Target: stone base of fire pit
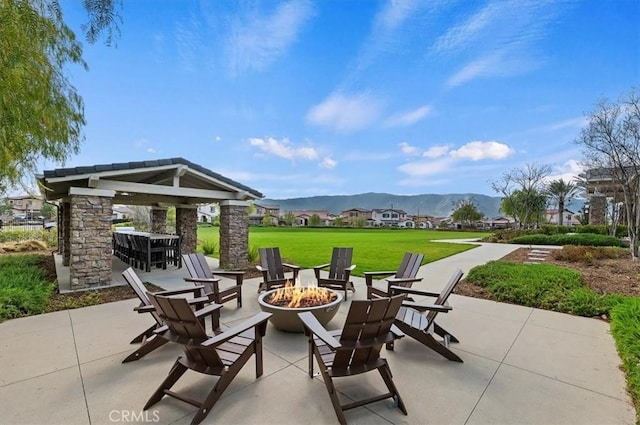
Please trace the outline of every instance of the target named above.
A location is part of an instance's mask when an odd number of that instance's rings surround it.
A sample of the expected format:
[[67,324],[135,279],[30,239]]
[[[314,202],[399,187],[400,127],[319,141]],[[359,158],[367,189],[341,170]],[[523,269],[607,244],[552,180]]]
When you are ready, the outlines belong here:
[[329,291],[337,296],[335,300],[327,304],[317,306],[294,308],[276,306],[268,303],[264,300],[269,298],[272,294],[278,291],[278,289],[267,291],[261,294],[258,299],[259,305],[262,311],[272,313],[272,315],[269,320],[278,330],[289,332],[300,333],[304,332],[304,328],[297,314],[303,312],[310,311],[318,320],[321,324],[326,325],[336,314],[342,301],[343,297],[340,293],[323,287],[323,290]]

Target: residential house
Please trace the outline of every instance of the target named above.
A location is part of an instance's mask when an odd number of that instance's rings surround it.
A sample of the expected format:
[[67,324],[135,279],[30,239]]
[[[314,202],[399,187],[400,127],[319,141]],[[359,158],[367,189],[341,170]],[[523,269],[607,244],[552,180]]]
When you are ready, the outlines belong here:
[[476,226],[480,229],[489,230],[510,228],[514,226],[515,222],[513,218],[502,216],[498,216],[491,218],[485,218],[477,223]]
[[373,226],[372,212],[369,210],[358,208],[351,208],[353,209],[346,210],[341,213],[342,218],[343,216],[345,226],[353,226],[358,219],[363,219],[367,222],[367,226]]
[[295,217],[294,226],[309,226],[309,221],[313,215],[317,215],[320,219],[320,224],[323,226],[331,226],[334,216],[327,211],[319,210],[300,210],[298,211],[290,211]]
[[207,223],[213,223],[216,217],[219,216],[219,204],[207,204],[198,206],[197,210],[198,222]]
[[39,216],[41,209],[44,204],[43,197],[31,195],[20,195],[18,196],[8,197],[8,202],[11,207],[11,216],[22,216],[29,219]]
[[[403,210],[394,209],[373,209],[371,212],[371,217],[375,226],[407,227],[414,227],[409,215]],[[410,220],[411,224],[407,225]]]
[[257,203],[253,203],[254,210],[249,216],[249,221],[250,225],[258,225],[265,224],[265,221],[267,221],[269,225],[273,225],[277,226],[279,222],[280,212],[280,205],[268,205]]
[[[563,212],[563,226],[575,226],[580,224],[577,214],[565,208]],[[560,218],[559,209],[546,209],[546,222],[550,224],[556,225],[560,225]]]

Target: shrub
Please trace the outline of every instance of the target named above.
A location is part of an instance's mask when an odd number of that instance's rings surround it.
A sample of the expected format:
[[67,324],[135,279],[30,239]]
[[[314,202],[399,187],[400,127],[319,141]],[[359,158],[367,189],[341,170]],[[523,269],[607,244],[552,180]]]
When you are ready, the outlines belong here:
[[249,264],[253,264],[258,262],[259,256],[259,252],[258,247],[249,247],[248,254],[248,260]]
[[597,234],[578,234],[550,235],[536,234],[534,235],[527,235],[518,237],[511,240],[510,243],[518,244],[541,245],[577,245],[600,246],[611,246],[624,247],[625,245],[623,241],[615,237]]
[[205,240],[202,244],[203,253],[208,256],[215,254],[217,246],[216,242],[212,240]]
[[18,242],[28,240],[36,240],[45,242],[49,248],[57,246],[57,233],[55,229],[47,230],[40,228],[41,229],[25,230],[6,230],[0,232],[0,243],[11,242]]
[[560,250],[556,250],[552,251],[553,258],[558,260],[572,262],[587,262],[595,260],[610,259],[614,259],[624,257],[629,255],[628,250],[616,247],[602,247],[586,246],[566,245]]
[[42,313],[47,305],[54,289],[54,284],[46,281],[44,264],[45,258],[42,254],[28,254],[26,255],[12,255],[0,257],[0,321],[10,318]]

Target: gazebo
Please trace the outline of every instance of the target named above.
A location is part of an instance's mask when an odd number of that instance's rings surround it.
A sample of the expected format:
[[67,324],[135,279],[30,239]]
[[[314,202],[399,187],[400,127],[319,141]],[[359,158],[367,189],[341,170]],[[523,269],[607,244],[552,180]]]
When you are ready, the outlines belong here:
[[158,160],[108,164],[48,170],[37,177],[44,199],[48,201],[58,201],[58,251],[62,257],[63,265],[70,268],[70,289],[83,289],[108,284],[112,276],[112,208],[114,204],[151,206],[151,233],[166,233],[167,207],[176,206],[176,233],[181,236],[183,254],[196,251],[197,211],[198,205],[218,202],[220,206],[220,266],[225,269],[239,270],[248,268],[248,219],[249,201],[263,198],[261,193],[244,185],[182,158],[171,158]]

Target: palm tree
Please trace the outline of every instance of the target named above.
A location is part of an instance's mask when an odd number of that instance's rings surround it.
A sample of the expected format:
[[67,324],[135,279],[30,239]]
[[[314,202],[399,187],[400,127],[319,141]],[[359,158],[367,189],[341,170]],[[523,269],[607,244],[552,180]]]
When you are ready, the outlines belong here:
[[565,182],[562,178],[549,182],[546,188],[546,193],[551,197],[555,199],[557,203],[559,212],[559,225],[562,226],[563,224],[563,217],[565,206],[565,201],[570,197],[574,195],[578,189],[575,183],[571,182]]

